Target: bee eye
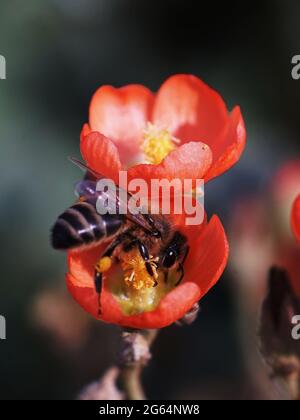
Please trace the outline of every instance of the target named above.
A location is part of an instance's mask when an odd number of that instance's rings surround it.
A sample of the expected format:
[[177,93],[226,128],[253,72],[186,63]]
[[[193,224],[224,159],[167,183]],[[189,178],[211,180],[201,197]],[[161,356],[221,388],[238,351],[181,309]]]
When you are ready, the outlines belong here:
[[177,257],[177,253],[173,250],[169,250],[165,255],[162,262],[163,267],[167,268],[171,268],[176,262]]

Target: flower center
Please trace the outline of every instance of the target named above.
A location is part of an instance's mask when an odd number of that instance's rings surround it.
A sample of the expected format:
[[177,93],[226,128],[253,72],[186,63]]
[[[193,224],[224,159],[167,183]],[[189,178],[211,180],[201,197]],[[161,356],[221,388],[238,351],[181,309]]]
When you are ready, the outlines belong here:
[[149,264],[153,272],[153,276],[150,275],[145,262],[138,251],[135,250],[127,253],[123,256],[121,265],[124,272],[124,280],[127,287],[132,288],[136,290],[140,290],[154,287],[157,283],[158,278],[157,267],[155,263],[158,260],[151,257],[149,263]]
[[128,316],[135,315],[155,310],[161,301],[175,286],[178,279],[177,273],[170,273],[168,281],[166,282],[163,272],[159,271],[156,264],[158,259],[152,257],[149,262],[153,272],[153,276],[149,274],[146,264],[139,252],[137,248],[127,253],[123,252],[120,256],[120,265],[116,266],[116,270],[113,276],[110,276],[109,287],[115,298],[117,299],[124,314]]
[[173,136],[171,134],[167,129],[162,129],[157,127],[150,123],[149,122],[144,132],[144,140],[142,146],[142,150],[146,158],[147,162],[156,165],[160,164],[162,161],[168,154],[176,149],[176,145],[181,142]]

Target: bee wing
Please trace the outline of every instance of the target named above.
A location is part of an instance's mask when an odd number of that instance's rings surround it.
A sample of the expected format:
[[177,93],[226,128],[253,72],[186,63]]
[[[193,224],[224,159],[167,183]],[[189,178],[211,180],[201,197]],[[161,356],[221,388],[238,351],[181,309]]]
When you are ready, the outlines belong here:
[[83,197],[94,196],[96,193],[97,189],[97,185],[96,181],[88,180],[89,179],[84,179],[76,184],[75,189],[75,194],[78,198]]
[[[128,207],[128,200],[132,197],[130,193],[121,189],[121,188],[117,186],[117,194],[109,190],[105,192],[101,191],[97,191],[97,184],[99,180],[107,178],[105,176],[95,171],[80,161],[75,158],[71,157],[68,159],[86,173],[85,179],[81,181],[76,185],[75,192],[78,197],[84,197],[96,207],[96,203],[101,204],[106,207],[108,212],[116,210],[117,208],[120,214],[124,214],[127,219],[134,224],[139,226],[145,230],[150,232],[153,231],[141,213],[135,215],[131,213]],[[127,200],[124,200],[123,197],[127,197]]]

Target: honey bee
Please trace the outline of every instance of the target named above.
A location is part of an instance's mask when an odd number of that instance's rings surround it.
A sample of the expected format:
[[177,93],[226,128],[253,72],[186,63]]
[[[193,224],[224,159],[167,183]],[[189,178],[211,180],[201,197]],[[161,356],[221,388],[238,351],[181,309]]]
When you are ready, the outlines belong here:
[[[80,249],[97,245],[108,242],[107,248],[95,266],[94,282],[96,291],[99,297],[99,313],[102,313],[100,308],[103,275],[108,272],[114,263],[120,263],[124,273],[124,281],[127,286],[138,290],[143,287],[147,288],[156,287],[158,283],[159,273],[163,273],[165,282],[168,284],[169,272],[174,270],[180,275],[175,285],[178,286],[184,278],[184,263],[190,251],[186,237],[175,228],[169,218],[164,215],[152,215],[141,212],[136,215],[131,214],[128,209],[127,214],[101,215],[97,212],[97,200],[107,200],[109,192],[105,193],[97,191],[97,183],[103,176],[75,159],[70,160],[86,172],[85,178],[76,186],[76,193],[80,200],[59,216],[52,229],[51,241],[54,249],[63,250]],[[108,198],[116,200],[117,208],[127,207],[127,203],[121,201],[118,187],[117,196]]]

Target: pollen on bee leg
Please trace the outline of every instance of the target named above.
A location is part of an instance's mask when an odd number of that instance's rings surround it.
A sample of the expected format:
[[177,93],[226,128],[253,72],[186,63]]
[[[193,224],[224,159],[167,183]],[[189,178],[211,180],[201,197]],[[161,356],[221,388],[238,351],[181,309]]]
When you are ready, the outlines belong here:
[[157,127],[149,122],[144,132],[144,140],[142,146],[142,150],[148,162],[152,164],[160,164],[162,161],[168,154],[176,149],[176,145],[181,142],[176,138],[166,129]]
[[95,268],[98,273],[104,273],[108,271],[109,271],[112,266],[112,259],[109,257],[104,257],[100,259],[96,265]]

